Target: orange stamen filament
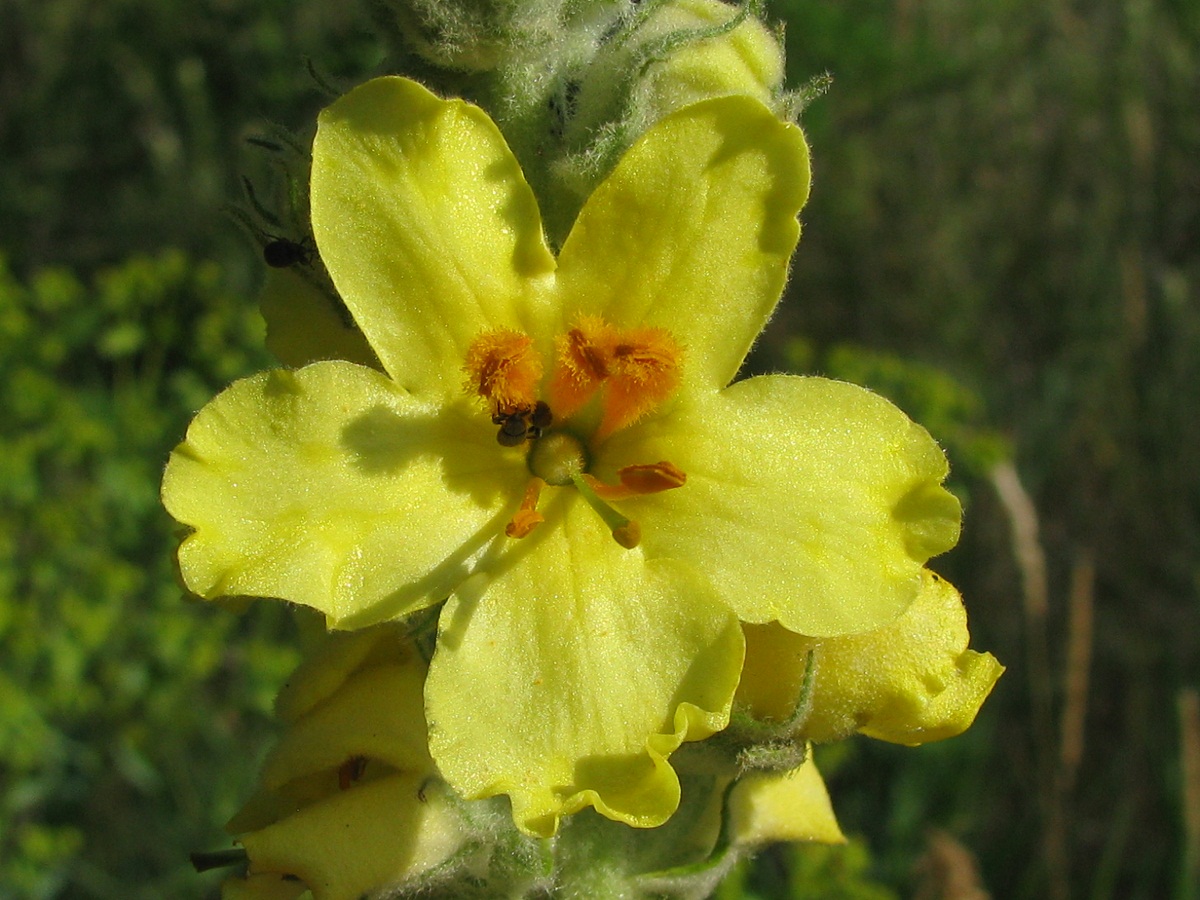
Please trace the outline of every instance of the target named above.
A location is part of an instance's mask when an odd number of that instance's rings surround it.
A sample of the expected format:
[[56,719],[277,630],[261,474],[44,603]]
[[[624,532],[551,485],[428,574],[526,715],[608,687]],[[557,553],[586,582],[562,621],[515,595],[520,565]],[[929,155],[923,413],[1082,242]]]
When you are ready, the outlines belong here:
[[601,420],[594,437],[599,440],[637,421],[674,395],[681,383],[682,349],[667,329],[653,327],[615,328],[596,316],[581,316],[567,333],[557,337],[554,373],[549,386],[550,405],[560,419],[569,418],[591,401],[600,394]]
[[612,345],[616,338],[615,330],[598,317],[581,316],[573,328],[555,340],[556,364],[549,388],[550,405],[559,419],[569,417],[585,405],[599,389],[610,374],[609,365]]
[[505,533],[508,537],[517,539],[525,537],[539,524],[543,522],[544,518],[536,509],[542,488],[547,484],[542,478],[534,476],[527,486],[520,507],[506,526]]
[[634,423],[669,399],[680,388],[682,351],[668,331],[658,328],[638,328],[622,332],[611,349],[610,376],[607,381],[603,403],[603,416],[595,437],[599,440]]

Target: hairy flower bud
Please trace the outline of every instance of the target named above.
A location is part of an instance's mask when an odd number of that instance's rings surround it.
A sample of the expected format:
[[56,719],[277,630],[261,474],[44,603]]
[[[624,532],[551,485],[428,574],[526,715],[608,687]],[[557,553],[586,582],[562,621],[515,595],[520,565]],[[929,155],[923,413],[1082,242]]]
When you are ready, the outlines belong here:
[[739,7],[717,0],[676,0],[657,4],[631,29],[626,39],[606,42],[596,55],[578,89],[576,129],[596,130],[599,119],[628,121],[624,129],[632,140],[667,114],[686,105],[716,96],[745,95],[773,107],[781,92],[784,69],[782,48],[775,36],[743,6]]

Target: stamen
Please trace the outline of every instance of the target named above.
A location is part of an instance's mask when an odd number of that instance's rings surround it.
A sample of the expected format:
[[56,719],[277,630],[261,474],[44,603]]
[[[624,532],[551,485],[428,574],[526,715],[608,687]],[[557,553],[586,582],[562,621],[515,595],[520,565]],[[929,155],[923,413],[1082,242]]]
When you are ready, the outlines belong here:
[[615,330],[601,319],[593,316],[581,316],[570,331],[556,339],[556,357],[554,373],[549,388],[550,404],[559,419],[568,418],[588,402],[609,375],[609,359],[616,336]]
[[542,488],[547,484],[542,478],[534,476],[527,486],[520,507],[506,527],[505,532],[508,537],[517,539],[525,537],[539,524],[543,522],[544,518],[536,509]]
[[474,339],[467,351],[464,366],[467,376],[466,389],[488,402],[494,415],[509,415],[530,410],[535,406],[537,391],[543,372],[542,361],[533,346],[532,337],[505,328],[482,333]]
[[585,476],[577,474],[572,476],[572,481],[583,497],[609,527],[613,537],[623,548],[632,549],[638,545],[641,536],[640,527],[636,522],[622,515],[598,496]]
[[598,441],[633,423],[671,397],[679,387],[683,350],[667,330],[653,327],[641,327],[620,331],[596,316],[581,316],[571,330],[557,339],[555,367],[549,390],[551,404],[559,418],[568,418],[580,409],[603,387],[603,416],[595,437]]
[[589,475],[584,476],[591,487],[603,499],[610,501],[618,501],[635,496],[651,494],[673,489],[683,486],[687,479],[686,473],[668,461],[661,461],[657,463],[633,465],[624,467],[616,472],[621,484],[615,485],[606,484]]
[[687,475],[670,461],[659,461],[658,463],[633,465],[624,467],[617,473],[622,484],[636,494],[650,494],[681,487],[686,483]]
[[681,374],[682,350],[669,332],[660,328],[638,328],[621,333],[613,349],[604,401],[604,415],[595,436],[598,441],[635,422],[673,396],[679,387]]

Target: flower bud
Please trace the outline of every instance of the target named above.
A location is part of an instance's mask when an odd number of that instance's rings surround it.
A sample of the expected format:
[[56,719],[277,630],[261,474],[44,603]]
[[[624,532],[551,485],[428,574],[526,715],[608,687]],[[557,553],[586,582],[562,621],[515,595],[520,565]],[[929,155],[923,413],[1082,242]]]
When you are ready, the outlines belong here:
[[[492,72],[531,52],[539,52],[547,57],[564,52],[569,43],[571,5],[564,0],[390,0],[383,0],[377,5],[384,24],[401,38],[407,49],[426,63],[439,68],[474,74]],[[592,5],[616,9],[623,5],[615,0]]]
[[292,898],[307,888],[316,900],[348,900],[413,880],[441,865],[461,849],[468,836],[458,810],[442,790],[428,751],[422,691],[426,666],[413,647],[392,625],[329,637],[319,653],[301,665],[279,697],[277,711],[288,727],[263,766],[259,790],[227,826],[248,853],[249,875],[226,882],[224,898]]
[[633,126],[630,130],[633,139],[674,109],[717,96],[746,95],[772,107],[781,92],[784,70],[782,47],[773,34],[744,7],[733,6],[720,0],[678,0],[658,4],[626,41],[610,41],[601,48],[581,85],[577,100],[584,125],[589,109],[627,108]]
[[810,752],[804,763],[794,770],[787,772],[752,773],[741,778],[730,795],[729,802],[733,843],[738,846],[753,847],[775,842],[792,842],[845,843],[845,838],[837,822],[826,788]]

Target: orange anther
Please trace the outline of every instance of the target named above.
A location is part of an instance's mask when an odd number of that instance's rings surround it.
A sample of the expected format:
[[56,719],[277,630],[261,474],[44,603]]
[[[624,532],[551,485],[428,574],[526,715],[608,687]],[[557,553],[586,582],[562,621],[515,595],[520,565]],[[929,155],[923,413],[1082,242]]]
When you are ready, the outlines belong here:
[[510,414],[531,409],[536,404],[538,388],[543,372],[542,363],[530,337],[519,332],[503,329],[481,333],[471,344],[467,351],[464,367],[467,376],[466,389],[488,402],[494,414]]
[[610,374],[609,363],[616,332],[600,318],[592,316],[581,316],[571,330],[555,339],[556,352],[555,367],[549,390],[550,405],[559,419],[567,418],[588,402]]
[[520,507],[506,526],[505,532],[508,537],[518,539],[527,536],[536,526],[544,521],[544,517],[536,510],[542,488],[546,485],[544,480],[538,477],[534,477],[527,486]]
[[559,419],[569,418],[603,388],[602,419],[595,436],[598,441],[633,423],[671,397],[679,387],[682,349],[666,329],[643,326],[620,331],[594,315],[578,318],[574,327],[556,340],[555,368],[550,387],[550,403]]
[[616,472],[621,483],[616,485],[606,484],[588,473],[582,476],[586,482],[599,497],[607,501],[620,501],[636,496],[656,493],[680,487],[686,483],[687,477],[683,471],[667,460],[652,464],[638,464],[624,467]]
[[505,529],[506,536],[516,539],[524,538],[533,531],[536,526],[544,522],[544,517],[535,510],[519,509],[507,525]]
[[686,483],[687,477],[683,471],[667,460],[652,464],[644,464],[627,466],[619,470],[617,474],[622,484],[634,494],[652,494],[680,487]]
[[680,384],[681,376],[682,349],[664,328],[637,328],[621,332],[613,347],[604,400],[604,415],[595,437],[599,440],[635,422],[673,396]]

